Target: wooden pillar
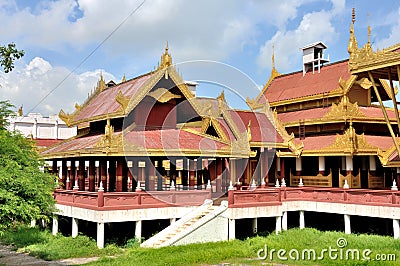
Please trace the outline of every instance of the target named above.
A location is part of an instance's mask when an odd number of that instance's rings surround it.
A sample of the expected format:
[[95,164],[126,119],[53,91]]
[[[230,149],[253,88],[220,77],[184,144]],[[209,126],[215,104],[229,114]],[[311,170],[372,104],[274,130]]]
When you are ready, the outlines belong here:
[[144,171],[145,186],[145,190],[148,191],[150,190],[150,175],[151,161],[149,160],[147,161],[143,161],[145,162]]
[[61,165],[62,182],[62,188],[64,189],[68,189],[66,185],[66,183],[68,172],[67,165],[67,161],[63,159]]
[[52,160],[52,171],[51,171],[53,175],[58,175],[57,160]]
[[124,157],[122,161],[122,190],[123,192],[127,192],[128,190],[128,173],[129,171],[127,166],[127,162]]
[[285,177],[285,167],[284,160],[285,162],[284,158],[281,158],[280,161],[281,165],[280,166],[281,171],[280,175],[281,179],[284,179]]
[[221,178],[222,170],[222,159],[217,157],[215,161],[215,169],[216,187],[216,192],[221,192],[221,188],[222,184],[221,182],[222,176]]
[[85,161],[83,160],[79,160],[78,180],[79,191],[84,191],[85,189]]
[[70,188],[68,189],[72,190],[74,185],[75,185],[76,171],[76,162],[72,160],[71,162],[70,179],[69,177],[70,181]]
[[149,191],[154,191],[155,189],[156,170],[154,164],[154,162],[150,160],[148,160],[149,181]]
[[90,192],[94,192],[95,190],[95,162],[92,157],[92,159],[89,162],[89,190]]
[[197,189],[201,189],[202,187],[203,172],[202,165],[202,159],[201,157],[197,159],[196,167],[197,181]]
[[109,163],[108,175],[109,177],[109,191],[111,192],[116,190],[116,161],[114,160],[110,160]]
[[194,160],[189,160],[189,189],[194,189],[194,187],[196,183],[196,161]]
[[124,159],[120,157],[120,158],[117,159],[116,164],[117,162],[116,169],[116,176],[115,191],[118,192],[122,192],[123,190],[122,191],[123,184],[122,186],[123,172],[123,161]]
[[108,190],[107,173],[107,160],[105,159],[101,159],[99,163],[100,173],[101,179],[102,185],[103,183],[104,192],[110,191]]
[[132,191],[136,191],[135,190],[137,186],[138,178],[138,160],[136,158],[132,158],[132,166],[130,167],[130,171],[132,175]]
[[163,170],[162,165],[162,161],[163,160],[159,159],[158,160],[156,172],[157,180],[157,189],[158,191],[162,191],[163,189],[163,179],[162,172]]
[[268,148],[266,148],[265,151],[264,161],[265,167],[265,174],[264,178],[265,184],[267,187],[269,183],[269,155]]

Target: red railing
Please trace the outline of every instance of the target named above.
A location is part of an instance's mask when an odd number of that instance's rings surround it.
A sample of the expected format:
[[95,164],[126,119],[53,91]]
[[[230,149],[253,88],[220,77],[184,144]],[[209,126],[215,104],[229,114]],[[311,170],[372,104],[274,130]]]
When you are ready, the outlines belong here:
[[228,199],[229,207],[237,208],[244,207],[257,206],[280,205],[284,202],[293,201],[303,201],[326,202],[349,204],[367,205],[400,207],[400,192],[393,190],[380,190],[358,189],[328,188],[306,187],[299,188],[295,187],[288,187],[284,188],[259,188],[252,190],[230,190],[228,193]]
[[143,191],[139,192],[90,192],[82,191],[60,190],[56,190],[54,193],[54,198],[58,204],[96,210],[121,210],[147,208],[153,208],[177,206],[197,206],[203,204],[205,199],[211,199],[211,191],[204,190],[200,191],[157,191],[147,192]]

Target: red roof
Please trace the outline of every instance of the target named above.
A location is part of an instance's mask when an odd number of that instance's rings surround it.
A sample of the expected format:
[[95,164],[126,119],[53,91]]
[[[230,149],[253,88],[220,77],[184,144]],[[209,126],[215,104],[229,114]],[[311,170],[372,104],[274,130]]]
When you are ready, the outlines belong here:
[[[376,118],[384,118],[382,111],[380,107],[376,107],[372,106],[373,107],[359,107],[360,111],[362,111],[367,117]],[[394,110],[386,109],[387,114],[390,119],[396,119],[395,113]]]
[[87,119],[98,116],[105,115],[108,113],[113,113],[118,111],[122,106],[114,99],[120,90],[124,96],[131,98],[151,76],[151,74],[145,74],[147,75],[140,76],[136,78],[120,84],[109,88],[101,92],[93,99],[89,101],[87,105],[84,105],[75,118],[74,116],[74,121],[78,121]]
[[305,120],[321,118],[328,113],[331,109],[331,107],[326,107],[328,108],[317,108],[304,110],[289,112],[283,113],[279,113],[278,116],[281,122],[285,123],[297,121],[301,120]]
[[229,111],[230,115],[236,126],[241,133],[246,132],[248,127],[249,121],[251,121],[250,125],[251,137],[252,135],[251,142],[270,142],[279,143],[284,142],[282,138],[276,130],[276,129],[267,116],[263,113],[259,113],[255,112],[247,111],[231,110],[233,111]]
[[[298,140],[300,139],[296,138],[296,141],[301,142],[303,142],[304,146],[304,151],[309,150],[319,150],[331,145],[335,142],[337,135],[338,134],[333,134],[335,135],[326,135],[307,137],[302,140]],[[367,143],[380,149],[384,151],[390,148],[393,144],[392,138],[387,136],[381,136],[365,135],[365,140],[366,138]]]
[[62,141],[64,140],[61,139],[34,139],[34,143],[35,142],[37,147],[48,147],[61,142]]
[[222,142],[203,136],[190,132],[184,130],[176,129],[165,129],[163,130],[139,131],[132,131],[128,133],[124,136],[124,139],[127,143],[148,149],[177,150],[181,149],[184,150],[190,149],[191,150],[201,150],[208,151],[217,150],[228,147],[227,143]]
[[[320,73],[317,70],[315,73],[309,72],[304,75],[302,71],[276,77],[265,91],[264,95],[270,103],[280,101],[298,98],[325,93],[335,90],[339,87],[339,78],[346,80],[350,78],[350,74],[348,71],[348,60],[327,65],[321,68]],[[266,103],[264,97],[261,97],[258,102],[260,104]]]
[[[230,146],[223,142],[197,134],[183,130],[177,129],[167,129],[163,130],[139,131],[131,131],[124,136],[124,146],[128,149],[131,147],[136,147],[150,150],[154,149],[166,151],[171,150],[187,150],[216,151]],[[54,153],[70,152],[80,150],[91,149],[95,148],[103,135],[97,135],[93,136],[85,136],[80,138],[70,139],[54,147],[52,147],[42,153],[43,155]],[[119,136],[122,132],[115,132],[114,136]]]

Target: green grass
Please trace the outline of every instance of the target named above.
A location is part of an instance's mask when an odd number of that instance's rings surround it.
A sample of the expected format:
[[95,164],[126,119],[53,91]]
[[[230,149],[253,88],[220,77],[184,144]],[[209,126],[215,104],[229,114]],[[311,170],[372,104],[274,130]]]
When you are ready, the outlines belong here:
[[[81,235],[74,239],[60,235],[52,236],[50,232],[39,230],[35,228],[19,227],[11,231],[6,232],[0,239],[3,243],[13,244],[21,250],[29,252],[33,255],[49,260],[55,260],[63,258],[100,256],[100,260],[87,265],[197,265],[227,263],[253,265],[264,265],[272,262],[293,265],[400,265],[400,240],[396,240],[391,237],[364,234],[358,235],[346,235],[340,232],[323,232],[309,228],[301,230],[295,229],[285,231],[278,235],[270,234],[265,237],[260,236],[246,239],[214,243],[196,244],[168,247],[156,249],[142,248],[138,247],[135,241],[128,242],[125,249],[110,245],[101,250],[97,249],[95,240]],[[373,261],[351,259],[346,260],[346,252],[349,249],[359,250],[361,256],[364,249],[371,249],[370,258],[374,259],[376,254],[395,254],[397,261],[391,262]],[[273,260],[270,260],[270,253],[272,249],[285,249],[287,253],[282,255],[288,257],[288,252],[294,248],[300,252],[300,260],[289,260],[279,259],[276,250],[272,256]],[[338,254],[338,259],[329,259],[329,253],[325,253],[323,261],[318,259],[322,249],[329,249],[329,247],[339,250],[332,255]],[[301,260],[301,254],[304,249],[314,249],[316,253],[316,260]],[[268,251],[268,257],[262,260],[257,258],[257,251],[266,247]],[[338,248],[336,241],[340,238],[346,239],[347,244],[343,249]],[[341,259],[339,249],[343,251]],[[111,257],[111,255],[119,255]]]
[[62,235],[53,236],[48,230],[40,230],[37,228],[31,228],[23,226],[20,226],[5,232],[3,236],[0,238],[0,242],[13,246],[20,251],[27,252],[32,255],[47,260],[56,260],[68,258],[104,256],[116,255],[121,253],[122,249],[113,245],[108,245],[103,249],[98,249],[95,241],[87,236],[79,235],[75,238],[62,236]]

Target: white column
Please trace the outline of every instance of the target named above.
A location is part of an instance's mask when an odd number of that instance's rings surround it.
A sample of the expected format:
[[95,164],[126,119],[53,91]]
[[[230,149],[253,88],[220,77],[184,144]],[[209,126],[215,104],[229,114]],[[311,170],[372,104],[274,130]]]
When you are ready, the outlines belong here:
[[58,216],[56,215],[53,216],[52,225],[52,233],[53,235],[57,235],[58,231]]
[[36,225],[36,220],[31,220],[30,225],[30,227],[35,227]]
[[345,234],[351,234],[351,228],[350,215],[346,214],[344,214],[345,231]]
[[78,236],[78,219],[76,218],[72,218],[72,238],[74,238]]
[[254,219],[253,217],[252,224],[253,234],[256,234],[258,229],[257,230],[258,224],[257,217],[255,217]]
[[285,211],[283,212],[282,221],[282,229],[286,231],[287,229],[287,211]]
[[37,118],[34,118],[34,122],[32,131],[32,135],[35,140],[37,137]]
[[301,157],[299,157],[297,158],[296,156],[296,172],[301,172],[302,170],[302,164]]
[[58,120],[55,121],[54,130],[54,135],[55,139],[58,139],[59,135],[58,137]]
[[104,227],[104,223],[97,223],[97,247],[100,249],[104,248],[104,231],[105,233]]
[[172,224],[176,222],[176,218],[170,218],[170,224]]
[[228,219],[228,240],[234,240],[235,238],[235,219]]
[[282,228],[282,216],[277,216],[276,219],[276,233],[278,236],[279,232],[281,232]]
[[319,167],[319,172],[324,172],[325,170],[325,158],[324,156],[320,156],[318,157]]
[[342,156],[341,159],[341,170],[345,170],[346,168],[346,160],[345,156]]
[[353,158],[350,156],[346,156],[346,171],[353,171]]
[[299,225],[300,229],[304,229],[305,227],[305,221],[304,212],[302,209],[299,213]]
[[276,170],[278,171],[282,170],[279,168],[281,168],[280,159],[280,157],[276,157]]
[[142,222],[143,221],[139,220],[137,222],[136,220],[135,227],[135,237],[139,242],[141,241],[142,233]]
[[393,219],[393,229],[394,239],[399,239],[400,237],[400,227],[399,220],[397,219]]
[[369,158],[369,170],[372,171],[376,171],[376,164],[375,157],[374,155],[370,155]]

